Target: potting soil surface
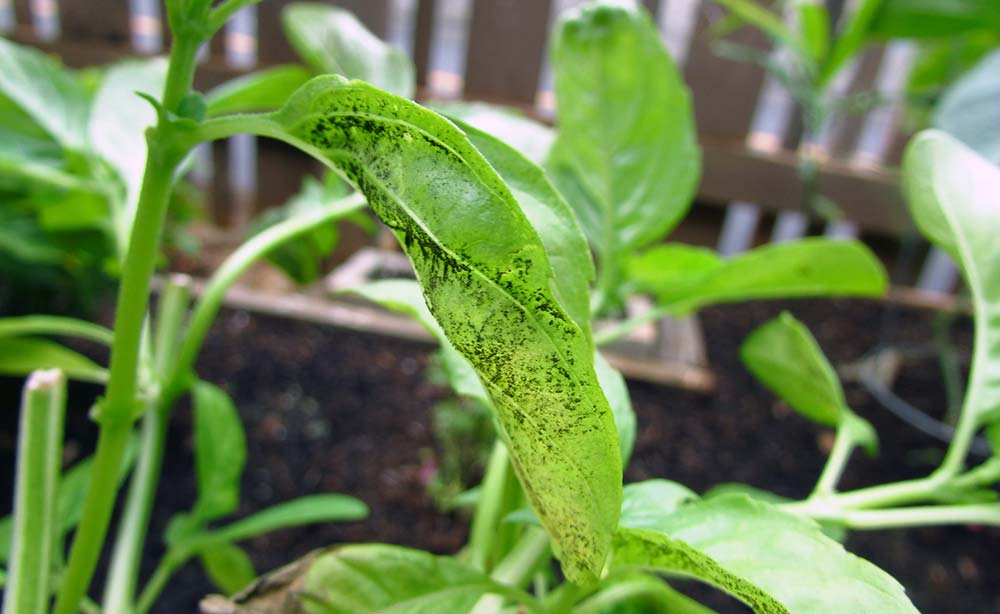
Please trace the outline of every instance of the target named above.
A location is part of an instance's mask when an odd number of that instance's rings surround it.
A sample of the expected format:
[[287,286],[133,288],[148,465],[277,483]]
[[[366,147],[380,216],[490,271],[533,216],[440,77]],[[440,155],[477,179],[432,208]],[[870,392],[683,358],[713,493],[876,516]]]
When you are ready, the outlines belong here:
[[[436,455],[430,407],[450,395],[424,378],[430,348],[420,344],[231,310],[217,319],[197,365],[200,376],[223,387],[234,399],[246,426],[249,450],[238,517],[304,494],[330,492],[349,494],[367,502],[372,514],[363,522],[317,525],[273,533],[242,543],[259,572],[273,569],[317,547],[336,543],[381,541],[452,554],[466,542],[468,519],[462,512],[439,512],[426,492],[428,473]],[[738,346],[753,328],[787,308],[808,325],[836,366],[856,361],[882,342],[909,349],[926,348],[932,333],[932,314],[855,300],[806,300],[755,303],[706,309],[701,316],[711,365],[718,377],[718,388],[711,396],[629,381],[639,427],[634,457],[626,472],[626,482],[662,477],[678,481],[700,492],[722,482],[741,482],[799,499],[810,494],[832,439],[829,430],[812,425],[778,402],[745,371],[738,358]],[[905,585],[915,605],[924,613],[980,613],[1000,611],[1000,587],[993,577],[1000,563],[1000,529],[980,527],[939,527],[851,533],[845,547],[882,567]],[[880,436],[880,455],[873,460],[855,452],[841,487],[845,489],[926,475],[940,458],[942,446],[891,415],[856,384],[845,385],[850,406],[874,424]],[[148,578],[164,550],[160,536],[172,515],[188,510],[195,497],[190,410],[184,402],[173,422],[142,573]],[[894,388],[907,400],[937,417],[946,401],[934,352],[906,363]],[[197,562],[189,563],[172,579],[153,613],[196,612],[199,599],[214,590]],[[67,460],[92,451],[96,431],[85,414],[98,388],[74,384],[71,391],[74,401],[67,423]],[[17,413],[7,410],[0,418],[1,489],[9,510]],[[721,611],[745,611],[742,607],[705,589],[685,587]],[[954,343],[967,354],[972,339],[969,320],[960,319],[953,328]],[[16,404],[19,382],[6,377],[0,390],[9,406]]]

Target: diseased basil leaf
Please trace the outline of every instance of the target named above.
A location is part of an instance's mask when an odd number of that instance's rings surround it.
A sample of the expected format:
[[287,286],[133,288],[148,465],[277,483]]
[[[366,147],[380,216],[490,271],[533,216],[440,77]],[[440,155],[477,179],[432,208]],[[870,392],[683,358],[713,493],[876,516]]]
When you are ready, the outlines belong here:
[[589,301],[589,284],[594,276],[594,267],[585,236],[572,210],[548,180],[542,169],[501,140],[465,123],[457,121],[468,138],[505,182],[528,220],[540,238],[551,266],[559,302],[582,330],[589,331],[590,312]]
[[961,420],[970,420],[974,423],[995,422],[1000,414],[1000,213],[1000,170],[951,136],[939,131],[929,130],[918,134],[907,147],[903,160],[904,188],[909,207],[919,229],[930,241],[947,252],[959,266],[970,293],[975,313],[975,344]]
[[448,101],[434,101],[427,105],[434,110],[452,119],[457,119],[497,138],[518,151],[529,160],[540,165],[547,159],[555,134],[552,128],[520,113],[517,109],[480,102]]
[[632,251],[662,237],[680,221],[689,209],[700,174],[701,164],[689,94],[679,72],[664,47],[656,27],[640,8],[598,1],[568,15],[559,26],[552,49],[558,119],[557,136],[547,164],[553,182],[572,207],[597,254],[604,302],[613,309],[621,300],[622,267]]
[[349,11],[339,7],[316,3],[292,3],[282,11],[282,23],[289,42],[306,63],[317,73],[334,73],[353,79],[363,80],[394,94],[409,98],[413,97],[415,90],[415,70],[408,56],[401,50],[384,42],[374,35]]
[[383,279],[369,282],[363,285],[349,290],[388,309],[409,315],[415,319],[439,342],[443,367],[450,386],[456,394],[472,398],[491,406],[492,402],[475,370],[466,358],[455,349],[427,307],[420,285],[415,280],[395,279]]
[[795,614],[838,614],[849,612],[913,613],[917,611],[906,596],[903,587],[890,576],[872,564],[844,550],[842,546],[824,535],[814,521],[781,511],[774,506],[742,495],[723,495],[687,504],[643,530],[623,529],[617,536],[613,567],[632,566],[692,576],[714,585],[741,599],[759,613],[788,612]]
[[317,78],[303,86],[277,114],[254,118],[250,128],[293,144],[341,171],[367,198],[375,213],[394,231],[412,261],[430,310],[453,345],[472,363],[491,396],[512,462],[562,561],[566,575],[575,582],[591,581],[602,570],[620,508],[621,460],[612,413],[594,375],[593,352],[587,323],[575,321],[558,301],[556,281],[543,243],[506,185],[480,153],[451,122],[404,99],[386,94],[367,84],[330,76]]

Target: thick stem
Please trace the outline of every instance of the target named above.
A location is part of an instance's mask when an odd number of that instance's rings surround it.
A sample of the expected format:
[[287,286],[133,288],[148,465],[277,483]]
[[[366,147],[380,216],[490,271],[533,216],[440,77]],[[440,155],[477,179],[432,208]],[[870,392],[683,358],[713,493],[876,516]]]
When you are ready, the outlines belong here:
[[847,509],[866,509],[899,506],[930,500],[940,488],[948,481],[934,476],[930,477],[865,488],[849,492],[839,493],[781,505],[781,508],[791,512],[818,518]]
[[47,610],[56,530],[56,503],[62,455],[62,444],[65,409],[65,376],[58,370],[32,372],[25,386],[22,399],[16,468],[17,478],[14,500],[13,529],[8,578],[3,601],[3,614],[42,614]]
[[[496,565],[490,577],[499,583],[512,588],[519,589],[525,586],[530,580],[534,572],[545,558],[550,555],[550,548],[548,536],[544,530],[534,527],[530,527],[525,530],[518,542],[507,556]],[[482,598],[473,609],[473,614],[496,614],[502,610],[504,600],[504,596],[491,594]]]
[[[165,115],[161,114],[158,125],[148,135],[149,147],[136,215],[123,265],[121,284],[119,288],[107,396],[98,416],[101,426],[92,475],[80,522],[72,545],[68,564],[56,601],[55,614],[74,614],[91,581],[104,541],[117,493],[117,480],[109,478],[118,473],[137,403],[137,382],[139,346],[149,297],[149,283],[159,249],[165,215],[175,171],[185,152],[184,148],[176,146],[174,129]],[[167,111],[175,110],[190,90],[196,64],[196,53],[202,41],[175,32],[162,103]]]
[[829,495],[833,493],[846,467],[847,463],[854,448],[854,441],[845,423],[843,421],[837,429],[835,441],[829,457],[819,478],[811,497],[819,497]]

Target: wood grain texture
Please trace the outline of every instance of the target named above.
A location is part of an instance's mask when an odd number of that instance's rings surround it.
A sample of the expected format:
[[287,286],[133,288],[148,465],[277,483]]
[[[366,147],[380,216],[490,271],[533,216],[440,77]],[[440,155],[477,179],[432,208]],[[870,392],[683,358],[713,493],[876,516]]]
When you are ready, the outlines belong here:
[[468,44],[465,83],[465,96],[469,98],[500,98],[530,104],[535,101],[543,59],[545,54],[551,7],[550,0],[492,0],[474,2]]

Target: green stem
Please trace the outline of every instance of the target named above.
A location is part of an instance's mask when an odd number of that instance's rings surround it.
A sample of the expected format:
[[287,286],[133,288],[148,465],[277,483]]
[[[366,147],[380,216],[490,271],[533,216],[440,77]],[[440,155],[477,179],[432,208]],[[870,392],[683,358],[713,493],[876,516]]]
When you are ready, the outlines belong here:
[[[143,419],[140,453],[135,473],[132,478],[122,517],[105,588],[103,605],[106,612],[128,612],[132,611],[142,553],[161,469],[167,434],[169,410],[153,400]],[[175,356],[178,339],[187,310],[190,294],[190,278],[183,275],[175,275],[170,277],[161,295],[153,340],[154,374],[166,374]]]
[[234,13],[245,7],[261,2],[263,0],[225,0],[213,9],[209,19],[210,29],[213,33],[221,29]]
[[550,555],[550,545],[548,536],[543,529],[529,526],[517,543],[508,555],[498,563],[491,574],[491,578],[503,584],[520,588],[528,583],[537,567]]
[[[174,173],[187,150],[176,141],[176,129],[162,112],[158,124],[148,135],[148,152],[136,215],[123,265],[114,326],[115,337],[111,352],[110,374],[106,397],[98,416],[101,426],[90,485],[54,610],[56,614],[74,614],[91,581],[106,535],[117,492],[117,481],[108,477],[117,475],[135,414],[137,394],[138,353],[149,296],[149,283],[157,256]],[[175,110],[190,90],[196,64],[197,49],[203,41],[175,32],[164,90],[162,104],[167,111]]]
[[227,290],[252,264],[283,243],[310,230],[361,209],[367,202],[359,192],[339,201],[333,206],[304,215],[292,217],[263,231],[239,247],[214,274],[205,288],[190,318],[186,334],[177,355],[173,370],[164,388],[164,403],[170,405],[189,385],[193,365],[206,335],[221,305]]
[[647,323],[655,321],[662,317],[670,314],[669,307],[659,306],[651,309],[635,317],[620,322],[611,328],[595,333],[594,338],[595,345],[602,346],[612,343],[626,336],[634,330],[642,326]]
[[947,484],[947,480],[934,476],[882,485],[795,502],[781,505],[786,511],[814,517],[823,517],[841,510],[852,509],[864,509],[899,506],[932,499],[937,491]]
[[846,466],[855,445],[853,438],[845,422],[842,422],[838,427],[833,447],[811,497],[820,497],[833,494]]
[[1000,503],[985,504],[909,507],[881,510],[845,510],[827,517],[817,519],[837,521],[844,524],[847,528],[859,530],[870,530],[938,525],[1000,525]]
[[[550,554],[550,548],[548,536],[543,529],[529,526],[507,556],[497,564],[490,576],[494,580],[503,585],[517,589],[524,587],[531,579],[533,574],[538,567]],[[491,594],[482,598],[473,609],[473,614],[496,614],[502,610],[504,597],[500,595]]]
[[144,588],[137,602],[135,614],[145,614],[153,605],[156,599],[166,586],[169,580],[174,574],[181,567],[190,559],[190,555],[173,550],[168,550]]
[[468,547],[470,563],[479,570],[489,572],[492,564],[497,562],[490,557],[494,550],[493,545],[505,510],[503,503],[505,499],[504,495],[511,471],[508,452],[502,441],[498,438],[495,442],[482,482],[479,502],[471,523]]
[[9,568],[10,572],[4,592],[3,614],[43,614],[48,606],[56,529],[56,502],[62,456],[62,441],[65,410],[65,376],[58,370],[32,372],[24,388],[18,437],[17,476],[14,500],[13,531]]
[[131,612],[138,579],[139,565],[161,468],[167,433],[167,415],[153,406],[143,417],[139,454],[135,471],[132,476],[123,514],[116,539],[103,600],[103,607],[105,612]]

